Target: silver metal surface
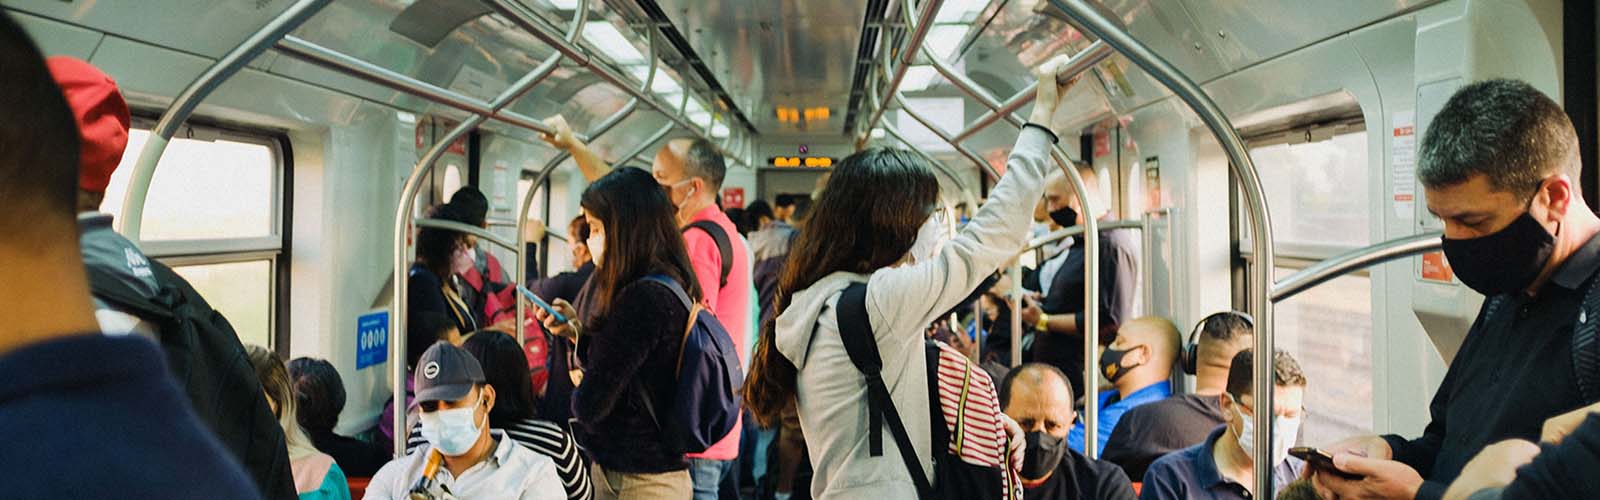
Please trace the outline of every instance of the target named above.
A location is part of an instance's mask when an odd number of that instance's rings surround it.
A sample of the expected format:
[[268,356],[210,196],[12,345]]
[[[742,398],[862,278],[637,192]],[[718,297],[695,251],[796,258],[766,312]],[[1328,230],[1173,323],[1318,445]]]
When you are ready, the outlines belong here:
[[942,162],[932,157],[905,139],[895,126],[885,121],[881,127],[885,132],[887,136],[899,141],[908,150],[922,158],[933,166],[935,170],[951,180],[954,185],[965,193],[968,187],[957,174]]
[[[1268,294],[1273,284],[1272,273],[1275,261],[1272,245],[1272,229],[1261,182],[1254,164],[1242,140],[1223,112],[1197,84],[1099,12],[1086,0],[1050,0],[1051,4],[1063,10],[1084,29],[1100,38],[1168,88],[1194,111],[1216,137],[1229,159],[1229,166],[1243,188],[1243,202],[1251,225],[1256,262],[1251,268],[1249,299],[1256,319],[1255,355],[1253,364],[1255,423],[1255,447],[1260,450],[1272,450],[1273,394],[1273,304]],[[1262,498],[1275,498],[1270,461],[1260,460],[1255,463],[1255,495]]]
[[[628,152],[618,156],[619,160],[617,162],[619,165],[637,157],[643,153],[649,148],[666,137],[673,129],[673,125],[669,124],[664,126],[655,133],[648,137]],[[644,160],[648,163],[649,160]]]
[[135,243],[139,243],[144,206],[157,165],[169,142],[179,127],[188,118],[204,99],[229,78],[287,34],[329,4],[332,0],[299,0],[241,42],[201,74],[177,95],[158,121],[133,168],[120,215],[117,219],[119,232]]
[[[1026,245],[1018,254],[1035,250],[1068,237],[1084,234],[1087,226],[1083,225],[1074,225],[1054,231],[1028,241]],[[1098,230],[1105,231],[1120,229],[1138,229],[1143,230],[1144,222],[1140,220],[1113,220],[1111,221],[1098,222]]]
[[[1037,81],[1020,90],[1000,105],[998,110],[990,109],[952,138],[956,141],[961,142],[972,137],[998,120],[1013,114],[1036,98]],[[1058,82],[1071,79],[1091,69],[1106,58],[1115,53],[1111,48],[1102,41],[1097,41],[1072,57],[1057,73]]]
[[[911,18],[912,0],[905,0],[902,8],[911,31],[906,47],[902,49],[903,61],[892,68],[882,68],[892,71],[881,100],[868,101],[874,107],[869,114],[869,118],[861,129],[868,133],[877,126],[892,101],[899,97],[899,86],[921,47],[944,0],[923,0],[923,4],[915,19]],[[880,44],[884,43],[887,37],[882,37]],[[929,128],[937,130],[934,126]]]
[[895,91],[891,101],[897,104],[906,115],[911,117],[933,133],[942,140],[949,143],[956,150],[976,165],[991,179],[997,181],[1001,178],[1000,174],[979,155],[963,145],[952,140],[951,136],[942,130],[928,119],[907,105],[899,93]]
[[1338,277],[1372,266],[1394,260],[1424,253],[1440,250],[1442,233],[1434,232],[1395,239],[1351,251],[1332,257],[1278,280],[1272,288],[1271,297],[1272,302],[1282,302],[1306,290]]
[[413,221],[413,226],[420,228],[433,228],[444,229],[476,236],[482,241],[486,241],[502,248],[514,250],[515,243],[480,227],[443,219],[421,218]]
[[1022,269],[1020,259],[1013,258],[1010,274],[1011,284],[1010,296],[1011,308],[1011,333],[1012,337],[1010,349],[1011,357],[1011,367],[1014,369],[1022,364],[1023,326],[1021,322],[1021,313],[1023,305]]

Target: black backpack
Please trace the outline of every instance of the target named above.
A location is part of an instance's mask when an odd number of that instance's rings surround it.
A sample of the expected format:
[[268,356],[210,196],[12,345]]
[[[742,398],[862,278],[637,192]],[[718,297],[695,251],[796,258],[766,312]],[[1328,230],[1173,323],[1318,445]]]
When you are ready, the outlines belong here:
[[159,342],[174,378],[182,387],[200,421],[205,423],[225,449],[232,453],[262,492],[262,498],[292,500],[298,497],[292,479],[284,434],[266,400],[255,372],[235,331],[223,316],[211,307],[186,280],[161,263],[151,259],[149,265],[160,288],[157,296],[151,300],[128,287],[106,270],[87,266],[92,295],[114,308],[154,324],[159,328]]
[[734,262],[730,238],[724,229],[715,222],[708,220],[700,220],[687,225],[682,229],[696,228],[706,232],[712,237],[718,248],[721,259],[720,282],[718,287],[725,287]]
[[925,476],[907,431],[880,373],[883,365],[865,306],[867,284],[857,282],[848,286],[837,301],[837,317],[843,344],[851,361],[865,377],[868,390],[869,446],[871,456],[882,456],[882,427],[887,426],[922,500],[1000,499],[1006,497],[1005,472],[998,467],[985,467],[969,463],[949,453],[950,434],[940,404],[938,389],[939,345],[930,340],[924,343],[927,362],[930,424],[934,466],[935,483]]

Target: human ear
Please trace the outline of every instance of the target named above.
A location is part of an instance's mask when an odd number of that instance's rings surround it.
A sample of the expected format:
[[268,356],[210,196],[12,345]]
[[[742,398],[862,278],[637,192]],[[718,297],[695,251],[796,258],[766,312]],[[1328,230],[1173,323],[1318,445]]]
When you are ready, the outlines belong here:
[[1558,174],[1547,179],[1542,183],[1535,198],[1545,198],[1546,212],[1541,223],[1554,224],[1563,221],[1574,198],[1573,186],[1569,177],[1564,174]]

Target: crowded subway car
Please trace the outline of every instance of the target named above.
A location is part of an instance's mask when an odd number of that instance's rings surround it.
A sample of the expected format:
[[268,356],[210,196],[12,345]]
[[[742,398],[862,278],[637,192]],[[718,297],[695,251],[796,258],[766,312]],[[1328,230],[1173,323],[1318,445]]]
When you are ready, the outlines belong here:
[[19,476],[0,498],[477,499],[1464,499],[1595,498],[1600,484],[1600,249],[1596,160],[1600,9],[1587,0],[1174,1],[1170,0],[0,0],[0,304],[0,468]]

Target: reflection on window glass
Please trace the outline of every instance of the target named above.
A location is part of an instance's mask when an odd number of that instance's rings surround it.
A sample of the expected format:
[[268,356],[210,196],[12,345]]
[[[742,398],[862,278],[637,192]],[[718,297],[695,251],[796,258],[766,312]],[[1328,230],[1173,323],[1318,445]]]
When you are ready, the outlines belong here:
[[[214,141],[175,138],[167,147],[156,171],[146,198],[142,223],[141,238],[147,240],[178,240],[265,237],[274,235],[276,163],[272,149],[264,145],[218,139]],[[147,130],[133,129],[121,163],[112,177],[100,210],[119,215],[134,165],[150,134]]]
[[224,316],[237,332],[242,342],[271,347],[271,324],[272,262],[268,260],[194,265],[174,267],[174,271],[188,280],[210,305]]
[[[1308,412],[1301,431],[1303,443],[1331,443],[1349,436],[1371,434],[1373,425],[1372,324],[1370,279],[1364,276],[1346,275],[1312,288],[1275,306],[1274,315],[1276,348],[1289,352],[1300,363],[1308,382],[1305,401]],[[1278,268],[1276,274],[1279,279],[1292,274],[1296,269]]]
[[463,183],[461,176],[461,168],[453,163],[446,166],[442,183],[443,196],[442,199],[447,202],[459,190]]
[[1329,140],[1297,144],[1282,144],[1253,148],[1250,153],[1257,166],[1271,213],[1275,239],[1280,243],[1358,247],[1369,244],[1368,168],[1366,132],[1354,132],[1335,136]]

